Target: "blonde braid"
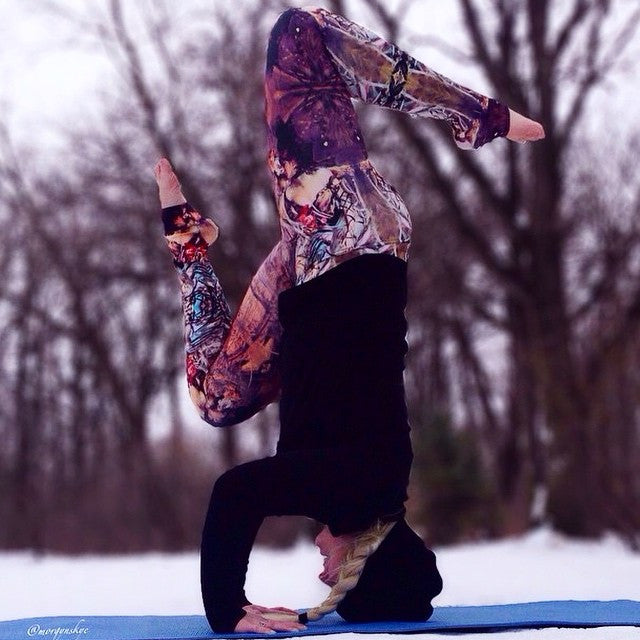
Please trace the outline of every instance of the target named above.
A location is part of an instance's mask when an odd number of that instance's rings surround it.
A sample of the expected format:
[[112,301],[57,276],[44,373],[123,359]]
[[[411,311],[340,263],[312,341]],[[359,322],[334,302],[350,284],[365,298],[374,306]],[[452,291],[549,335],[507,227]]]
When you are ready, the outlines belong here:
[[326,599],[319,605],[307,611],[306,618],[310,621],[317,620],[334,611],[350,590],[356,586],[363,571],[366,561],[377,549],[395,524],[395,522],[387,522],[377,521],[374,525],[357,536],[352,547],[347,553],[340,570],[336,584],[332,588]]

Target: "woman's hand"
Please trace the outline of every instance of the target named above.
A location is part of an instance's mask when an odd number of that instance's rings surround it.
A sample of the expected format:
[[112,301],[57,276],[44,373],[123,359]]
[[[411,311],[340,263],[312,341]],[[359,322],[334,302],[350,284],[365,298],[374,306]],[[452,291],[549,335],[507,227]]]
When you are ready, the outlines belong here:
[[178,205],[186,203],[186,199],[182,193],[180,183],[169,162],[166,158],[161,158],[156,164],[154,168],[154,175],[158,185],[160,202],[162,208]]
[[282,607],[270,608],[252,604],[243,607],[246,613],[238,622],[235,628],[236,632],[274,633],[277,631],[292,631],[305,629],[306,627],[298,621],[298,613],[290,609]]
[[509,108],[510,122],[510,126],[506,137],[510,140],[523,143],[525,142],[539,140],[545,138],[545,133],[541,124],[522,115],[510,109]]

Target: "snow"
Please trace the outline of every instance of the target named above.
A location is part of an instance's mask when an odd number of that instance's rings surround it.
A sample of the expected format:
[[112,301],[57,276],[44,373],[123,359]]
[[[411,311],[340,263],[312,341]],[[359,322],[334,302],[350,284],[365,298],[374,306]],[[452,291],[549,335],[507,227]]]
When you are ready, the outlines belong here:
[[[436,548],[439,567],[445,581],[444,592],[434,601],[435,605],[492,604],[557,599],[640,599],[640,554],[631,552],[613,536],[590,542],[571,540],[544,528],[517,538]],[[57,615],[183,615],[203,613],[199,590],[198,553],[163,554],[156,553],[128,556],[84,556],[38,555],[28,552],[0,553],[0,620]],[[249,599],[264,605],[302,608],[319,604],[328,590],[315,578],[321,569],[321,557],[310,543],[300,543],[291,550],[279,551],[257,548],[252,552],[246,588]],[[503,640],[640,640],[640,628],[611,627],[594,629],[551,629],[456,636],[464,638]],[[429,640],[443,640],[451,636],[429,634]],[[344,634],[335,640],[346,640],[355,634]]]

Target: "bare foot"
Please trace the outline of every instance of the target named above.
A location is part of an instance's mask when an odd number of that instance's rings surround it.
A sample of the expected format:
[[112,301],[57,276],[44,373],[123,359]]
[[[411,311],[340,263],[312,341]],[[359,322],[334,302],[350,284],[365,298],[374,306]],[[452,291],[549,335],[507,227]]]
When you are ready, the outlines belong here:
[[180,183],[169,162],[166,158],[161,158],[156,164],[154,168],[154,175],[158,185],[160,202],[162,208],[186,203],[186,199],[182,193]]
[[[183,204],[187,202],[181,190],[180,183],[169,162],[166,158],[161,158],[154,167],[154,175],[159,187],[159,197],[162,208]],[[219,236],[219,227],[209,218],[201,217],[198,213],[194,212],[196,219],[192,220],[193,226],[188,225],[186,231],[173,233],[170,237],[171,241],[179,244],[183,244],[190,241],[193,235],[194,231],[198,231],[209,246],[215,242]]]
[[509,108],[510,120],[510,127],[506,137],[510,140],[523,143],[543,139],[545,135],[544,129],[541,124],[522,115],[510,109]]

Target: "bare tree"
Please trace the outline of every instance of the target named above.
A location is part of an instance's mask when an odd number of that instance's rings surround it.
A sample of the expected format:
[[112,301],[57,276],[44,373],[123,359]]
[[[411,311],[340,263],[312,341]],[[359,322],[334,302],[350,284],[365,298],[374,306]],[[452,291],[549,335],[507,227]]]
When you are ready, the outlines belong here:
[[[171,158],[194,205],[220,223],[223,233],[210,254],[233,307],[237,305],[251,276],[278,236],[265,161],[262,73],[268,31],[284,2],[239,5],[234,12],[204,4],[191,7],[183,24],[165,2],[136,4],[110,0],[65,17],[80,25],[107,51],[121,79],[116,93],[103,93],[104,121],[69,128],[66,166],[49,166],[15,146],[5,130],[0,148],[0,263],[7,280],[0,292],[0,432],[6,444],[0,452],[0,481],[9,499],[0,503],[2,545],[92,549],[194,546],[211,480],[219,470],[274,447],[276,412],[267,409],[252,425],[220,431],[213,450],[185,439],[176,388],[184,382],[178,287],[163,240],[150,168],[159,154]],[[640,485],[635,463],[640,452],[638,410],[639,233],[636,222],[640,197],[632,160],[609,153],[612,176],[594,169],[580,133],[587,97],[606,78],[635,33],[639,14],[633,6],[617,31],[609,19],[623,10],[618,2],[576,0],[561,6],[548,0],[493,1],[485,5],[458,0],[474,59],[490,83],[494,96],[545,124],[546,141],[524,148],[498,141],[478,154],[456,151],[445,128],[358,105],[371,155],[404,196],[415,219],[410,272],[408,391],[418,462],[442,475],[415,476],[412,491],[427,509],[421,514],[435,540],[521,531],[542,517],[568,532],[590,534],[612,527],[637,541]],[[383,3],[372,0],[361,4],[333,1],[329,8],[369,24],[402,45],[405,1],[392,14]],[[170,444],[159,446],[150,439],[152,407],[160,400],[172,407]],[[73,509],[82,510],[84,526],[80,529]],[[498,359],[486,354],[496,344]],[[549,495],[542,508],[535,497]]]
[[[500,497],[510,515],[509,530],[522,530],[531,523],[534,489],[548,490],[546,512],[555,526],[574,534],[595,534],[608,527],[637,532],[637,496],[626,507],[614,506],[601,461],[609,454],[601,436],[603,391],[609,359],[636,343],[638,305],[634,286],[619,303],[615,319],[600,336],[583,334],[572,310],[580,296],[591,313],[598,313],[603,292],[614,278],[621,259],[616,257],[592,286],[584,281],[569,289],[567,270],[572,241],[583,228],[574,223],[576,201],[570,192],[571,168],[581,152],[581,128],[590,93],[607,78],[637,32],[640,10],[627,7],[628,15],[612,25],[608,18],[626,9],[621,3],[580,0],[562,6],[549,0],[495,1],[481,8],[470,0],[460,0],[458,5],[474,59],[489,82],[494,96],[543,123],[547,138],[525,149],[509,143],[484,152],[482,157],[453,149],[444,127],[427,127],[403,117],[392,118],[397,132],[418,163],[413,171],[423,171],[446,209],[446,220],[459,248],[454,265],[444,257],[447,282],[454,285],[458,302],[440,298],[433,311],[456,347],[460,381],[466,370],[472,378],[488,450],[493,451],[493,468]],[[499,385],[477,353],[478,338],[486,327],[507,339],[508,385],[502,396],[505,410],[496,412],[490,401]],[[399,35],[401,22],[380,2],[365,2],[391,38]],[[624,234],[622,253],[636,247],[635,235]],[[590,257],[599,264],[603,257],[598,247]],[[447,168],[453,154],[454,169]],[[606,205],[599,212],[607,217]]]
[[[166,11],[141,12],[141,21],[132,27],[121,3],[113,0],[104,13],[80,17],[84,27],[91,28],[116,62],[123,83],[119,95],[103,94],[104,120],[85,127],[77,124],[66,131],[70,151],[64,167],[26,161],[5,130],[0,161],[3,206],[12,232],[3,236],[3,262],[17,274],[0,296],[9,313],[1,329],[11,336],[2,358],[17,365],[2,372],[13,394],[2,425],[16,445],[7,452],[2,478],[11,484],[15,505],[8,509],[15,530],[2,535],[4,543],[85,548],[196,545],[212,476],[242,459],[254,446],[239,444],[236,429],[220,431],[221,445],[204,466],[202,454],[181,437],[181,416],[176,411],[176,384],[185,383],[178,286],[164,242],[151,166],[159,154],[170,156],[179,169],[185,191],[196,206],[222,224],[222,237],[212,256],[231,302],[236,306],[258,264],[274,243],[277,227],[265,164],[266,146],[255,133],[263,130],[261,74],[269,19],[253,8],[232,19],[222,12],[206,15],[213,32],[197,40],[171,38],[173,26]],[[173,452],[159,452],[150,439],[151,406],[163,395],[173,410]],[[76,508],[92,515],[78,536],[69,535],[65,510],[55,508],[77,499]],[[274,412],[268,412],[254,425],[264,446],[273,447]],[[159,68],[141,54],[140,25],[149,32]],[[38,526],[44,509],[53,513],[46,530]],[[236,20],[251,27],[238,30]]]

